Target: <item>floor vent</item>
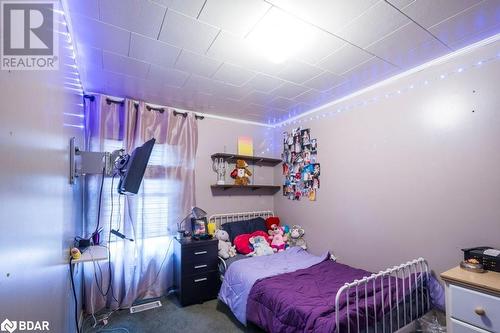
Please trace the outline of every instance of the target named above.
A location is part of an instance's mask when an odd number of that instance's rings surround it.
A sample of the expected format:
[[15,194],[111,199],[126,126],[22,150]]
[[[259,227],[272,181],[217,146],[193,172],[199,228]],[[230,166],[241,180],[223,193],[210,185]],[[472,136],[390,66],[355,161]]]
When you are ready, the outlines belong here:
[[153,301],[155,302],[151,302],[133,306],[130,309],[130,313],[136,313],[148,310],[159,307],[163,306],[162,305],[160,301]]

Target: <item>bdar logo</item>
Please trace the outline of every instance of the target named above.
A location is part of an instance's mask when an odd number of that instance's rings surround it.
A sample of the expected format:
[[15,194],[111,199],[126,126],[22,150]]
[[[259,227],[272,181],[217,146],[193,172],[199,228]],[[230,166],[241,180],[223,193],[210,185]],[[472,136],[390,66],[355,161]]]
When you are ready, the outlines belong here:
[[0,325],[0,330],[3,331],[8,331],[9,333],[13,333],[17,328],[17,322],[15,321],[10,321],[9,319],[5,319]]

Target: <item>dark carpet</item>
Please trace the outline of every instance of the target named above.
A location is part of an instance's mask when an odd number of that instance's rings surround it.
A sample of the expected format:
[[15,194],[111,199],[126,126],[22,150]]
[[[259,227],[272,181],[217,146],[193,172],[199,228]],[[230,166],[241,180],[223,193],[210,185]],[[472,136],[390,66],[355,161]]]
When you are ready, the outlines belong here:
[[[204,303],[181,307],[174,296],[170,296],[161,298],[162,307],[157,308],[133,314],[130,313],[128,309],[114,312],[109,318],[107,325],[100,323],[94,328],[92,327],[94,323],[92,316],[87,316],[84,321],[83,329],[81,333],[95,333],[102,332],[110,333],[114,332],[119,333],[136,333],[181,332],[185,333],[204,332],[264,332],[255,325],[244,326],[239,323],[226,305],[217,300],[212,300]],[[95,316],[100,319],[106,312],[101,312]]]
[[[85,318],[82,333],[158,333],[167,332],[171,333],[224,332],[250,332],[260,333],[265,332],[250,322],[248,328],[239,323],[226,305],[216,299],[204,303],[181,307],[174,296],[160,298],[163,307],[157,308],[133,314],[127,309],[114,312],[109,318],[108,322],[105,326],[100,321],[96,327],[92,327],[94,322],[91,315]],[[446,332],[444,313],[432,310],[416,323],[415,332]],[[103,311],[95,315],[99,320],[107,313]]]

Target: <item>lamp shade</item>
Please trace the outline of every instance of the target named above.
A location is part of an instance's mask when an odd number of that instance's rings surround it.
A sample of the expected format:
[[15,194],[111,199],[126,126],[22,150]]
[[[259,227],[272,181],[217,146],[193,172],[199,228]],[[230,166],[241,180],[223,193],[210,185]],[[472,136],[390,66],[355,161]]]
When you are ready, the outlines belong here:
[[202,209],[198,207],[193,207],[191,212],[193,217],[196,219],[200,219],[206,217],[207,213]]

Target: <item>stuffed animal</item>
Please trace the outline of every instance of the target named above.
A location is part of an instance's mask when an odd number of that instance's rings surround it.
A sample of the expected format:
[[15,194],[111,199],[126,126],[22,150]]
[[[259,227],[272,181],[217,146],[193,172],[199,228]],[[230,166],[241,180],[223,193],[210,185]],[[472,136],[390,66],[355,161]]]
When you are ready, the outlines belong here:
[[234,246],[232,246],[230,241],[229,240],[229,235],[225,230],[219,229],[217,230],[216,230],[214,235],[217,240],[218,238],[218,254],[221,258],[226,259],[233,257],[236,255],[236,250]]
[[248,185],[250,182],[250,177],[252,174],[248,168],[248,164],[243,160],[237,160],[236,163],[235,168],[230,174],[233,179],[235,179],[234,184],[237,185]]
[[303,238],[304,233],[305,233],[303,228],[299,225],[293,225],[290,230],[290,236],[289,243],[290,247],[297,246],[302,247],[306,251],[307,247],[305,240]]
[[274,253],[274,251],[269,245],[269,244],[265,238],[266,237],[260,236],[254,236],[249,239],[249,241],[253,247],[253,251],[246,255],[249,256],[260,256],[269,255]]
[[270,230],[268,232],[270,236],[268,237],[271,241],[271,246],[275,252],[279,252],[284,251],[286,247],[286,243],[288,239],[284,232],[283,228],[280,227],[276,225],[272,225]]

